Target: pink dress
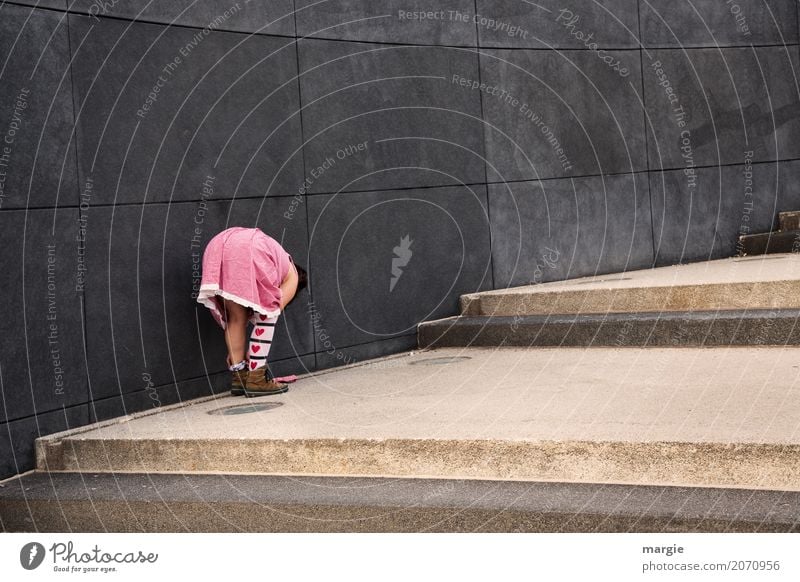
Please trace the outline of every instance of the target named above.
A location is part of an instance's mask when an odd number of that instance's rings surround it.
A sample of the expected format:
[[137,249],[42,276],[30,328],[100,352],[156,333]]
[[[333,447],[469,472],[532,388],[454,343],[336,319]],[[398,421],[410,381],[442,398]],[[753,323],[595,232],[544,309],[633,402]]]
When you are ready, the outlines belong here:
[[203,254],[201,284],[196,300],[210,309],[215,320],[223,330],[227,327],[222,311],[223,306],[219,296],[233,301],[267,317],[277,317],[281,311],[281,295],[280,285],[291,268],[291,257],[276,240],[257,228],[232,227],[221,232],[210,240]]

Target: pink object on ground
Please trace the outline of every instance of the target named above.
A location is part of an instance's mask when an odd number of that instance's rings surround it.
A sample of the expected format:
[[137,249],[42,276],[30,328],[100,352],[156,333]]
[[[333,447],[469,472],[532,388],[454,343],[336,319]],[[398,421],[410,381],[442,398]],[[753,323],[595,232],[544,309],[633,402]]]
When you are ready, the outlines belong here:
[[202,278],[197,301],[209,308],[217,324],[225,330],[226,326],[222,311],[223,306],[219,296],[249,308],[268,317],[276,317],[280,314],[281,296],[280,285],[291,267],[291,257],[276,240],[256,228],[233,227],[223,231],[212,238],[205,249],[202,262]]
[[278,377],[274,378],[275,381],[285,383],[292,383],[296,381],[298,376],[294,375],[289,375],[287,376]]

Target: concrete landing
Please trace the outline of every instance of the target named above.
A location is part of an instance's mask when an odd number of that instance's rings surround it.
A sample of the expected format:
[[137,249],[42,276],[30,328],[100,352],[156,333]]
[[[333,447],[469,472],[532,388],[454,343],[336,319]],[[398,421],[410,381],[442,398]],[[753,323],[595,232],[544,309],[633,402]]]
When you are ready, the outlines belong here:
[[404,354],[302,377],[286,395],[248,399],[224,396],[141,414],[37,440],[39,470],[204,473],[235,473],[469,478],[661,485],[719,486],[800,491],[800,348],[737,347],[733,348],[594,348],[590,349],[454,348]]
[[705,262],[649,269],[469,294],[461,297],[461,314],[475,316],[482,315],[505,316],[595,313],[613,313],[745,309],[800,309],[800,254],[787,253],[766,256],[738,257]]

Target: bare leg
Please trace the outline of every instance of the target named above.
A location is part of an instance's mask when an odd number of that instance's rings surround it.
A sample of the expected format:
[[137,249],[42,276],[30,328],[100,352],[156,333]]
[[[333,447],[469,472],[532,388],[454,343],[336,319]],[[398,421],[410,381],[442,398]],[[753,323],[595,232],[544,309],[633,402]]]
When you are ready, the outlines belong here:
[[248,320],[247,308],[232,301],[224,299],[224,303],[227,323],[225,333],[225,337],[229,352],[228,357],[229,365],[233,365],[238,363],[245,359],[246,345],[246,332]]

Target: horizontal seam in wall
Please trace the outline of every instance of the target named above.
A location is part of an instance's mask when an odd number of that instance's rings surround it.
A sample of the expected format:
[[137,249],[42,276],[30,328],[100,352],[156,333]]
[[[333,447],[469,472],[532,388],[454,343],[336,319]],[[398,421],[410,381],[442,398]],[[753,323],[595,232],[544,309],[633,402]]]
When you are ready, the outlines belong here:
[[[115,394],[110,396],[104,396],[100,398],[96,398],[88,402],[88,404],[105,400],[146,392],[151,389],[158,390],[174,386],[177,384],[196,381],[205,379],[215,375],[224,374],[229,371],[225,369],[213,371],[206,375],[197,376],[157,385],[150,388],[138,389]],[[315,352],[310,352],[292,357],[272,360],[268,363],[274,364],[299,360],[306,357],[313,356]]]
[[[203,30],[208,28],[208,24],[204,25],[195,25],[172,22],[174,23],[146,19],[134,18],[104,14],[91,15],[87,12],[58,8],[50,6],[35,6],[6,0],[5,4],[26,8],[71,15],[108,20],[140,23],[144,24],[166,26],[174,28],[178,28],[196,30]],[[296,34],[289,35],[276,33],[252,32],[222,28],[214,28],[211,32],[222,32],[227,33],[269,37],[295,40]],[[288,15],[283,18],[288,18]]]
[[[323,196],[386,192],[439,189],[445,188],[474,187],[532,182],[549,182],[561,180],[613,177],[647,174],[658,174],[663,172],[684,171],[683,167],[677,166],[627,172],[619,172],[538,178],[525,178],[473,183],[455,183],[449,184],[412,186],[401,188],[387,188],[330,192],[305,193],[304,198]],[[114,204],[92,204],[90,208],[115,208],[127,206],[142,206],[151,207],[181,204],[197,204],[200,200],[177,200],[168,202],[121,202]],[[77,210],[79,205],[63,205],[58,207],[48,206],[42,206],[22,208],[11,208],[7,207],[0,209],[0,216],[4,213],[21,212],[45,210]],[[264,200],[263,196],[248,197],[244,196],[235,198],[215,198],[208,201],[212,203],[217,202],[233,202],[241,200]],[[753,166],[800,161],[800,157],[783,159],[752,162]],[[738,163],[707,165],[695,165],[694,169],[707,169],[743,166],[744,162]],[[269,196],[265,198],[274,200],[293,198],[297,195],[288,194]]]
[[[86,406],[90,407],[89,412],[91,414],[91,406],[122,397],[142,393],[146,393],[149,389],[139,389],[134,391],[119,393],[110,396],[106,396],[79,403],[50,410],[40,411],[40,412],[8,420],[0,421],[0,425],[6,424],[38,417],[43,414],[49,414],[62,411],[66,409],[75,409],[82,406]],[[203,379],[215,375],[224,373],[224,371],[212,372],[207,376],[201,376],[178,381],[177,384]],[[176,385],[174,383],[170,383],[152,387],[157,390]]]
[[[62,411],[66,409],[76,409],[83,406],[89,407],[124,396],[146,393],[149,389],[142,389],[109,396],[105,396],[101,398],[96,398],[90,401],[60,407],[55,409],[45,410],[38,413],[0,421],[0,426],[7,424],[30,419],[35,418],[43,414],[48,414]],[[406,334],[389,338],[344,346],[336,349],[339,351],[350,348],[363,346],[375,343],[385,342],[403,338],[409,338],[416,337],[416,332],[410,334]],[[207,378],[212,375],[223,374],[227,370],[220,370],[222,371],[212,372],[207,376],[200,376],[177,381],[178,384]],[[281,362],[286,362],[313,355],[315,353],[311,352],[299,356],[272,361],[271,364],[275,364]],[[175,382],[153,386],[156,390],[175,385]],[[336,368],[335,367],[323,369],[326,372]],[[322,354],[326,354],[325,350],[317,353]],[[377,359],[384,356],[376,356]],[[312,375],[316,370],[311,371]],[[369,360],[363,360],[364,363]]]
[[642,46],[642,50],[647,51],[654,51],[671,50],[675,51],[690,50],[707,50],[730,49],[772,48],[788,48],[800,46],[799,42],[791,43],[762,44],[742,45],[710,45],[706,46],[700,45],[696,45],[651,46]]
[[[485,45],[470,45],[432,44],[422,43],[348,39],[314,36],[297,36],[299,41],[315,41],[336,42],[360,44],[372,44],[394,46],[451,48],[475,51],[486,50],[535,51],[577,51],[589,53],[595,52],[593,49],[561,45],[529,47]],[[624,46],[598,45],[599,49],[618,52],[646,50],[710,50],[733,48],[779,48],[800,46],[800,41],[791,43],[760,44],[748,45],[717,45],[705,46],[699,45],[651,46],[640,45],[632,46]]]
[[[398,335],[386,338],[359,343],[351,344],[344,346],[337,347],[336,350],[339,351],[351,348],[364,346],[376,343],[392,341],[398,339],[416,337],[417,334],[416,329],[414,332]],[[319,355],[322,354],[327,354],[328,352],[324,350],[315,352]],[[378,357],[384,357],[382,356],[375,356]]]
[[[7,419],[0,421],[0,426],[11,424],[22,421],[37,418],[42,415],[62,412],[66,410],[79,409],[77,408],[88,406],[89,402],[81,402],[83,403],[74,404],[40,412],[16,418]],[[86,425],[77,425],[81,427]],[[74,426],[69,428],[75,428]]]
[[[576,51],[593,52],[592,49],[571,46],[531,47],[484,45],[479,43],[458,45],[349,39],[321,36],[300,35],[296,33],[292,35],[254,31],[246,31],[221,28],[214,28],[215,32],[300,40],[345,42],[363,44],[376,44],[394,46],[425,47],[434,47],[464,49],[512,50],[519,51]],[[48,6],[34,6],[6,0],[5,4],[32,9],[71,14],[84,17],[173,27],[196,30],[204,30],[208,25],[197,25],[169,22],[104,14],[91,15],[86,12]],[[745,45],[665,45],[644,45],[619,47],[611,45],[599,44],[598,48],[610,51],[667,50],[712,50],[732,48],[776,48],[800,46],[800,41],[793,43],[759,44]]]
[[[535,47],[504,46],[464,44],[439,44],[389,41],[346,39],[331,37],[306,35],[297,37],[299,41],[334,42],[360,44],[372,44],[389,46],[431,48],[448,48],[466,50],[473,52],[483,49],[494,50],[539,51],[573,51],[594,52],[592,49],[569,46]],[[637,51],[641,49],[637,46],[616,47],[612,46],[599,45],[598,48],[609,51]]]
[[[620,172],[600,174],[593,174],[559,177],[519,179],[493,182],[486,182],[487,186],[493,185],[514,184],[530,182],[549,182],[563,180],[615,177],[647,174],[646,175],[658,174],[666,172],[683,172],[685,167],[665,167],[661,168],[628,172]],[[744,162],[740,163],[723,164],[707,165],[696,165],[692,167],[695,169],[709,169],[745,166]],[[795,162],[800,161],[800,158],[789,158],[791,159],[771,160],[750,163],[751,167],[761,165],[771,165],[781,163]]]
[[[725,168],[743,166],[746,164],[742,162],[740,163],[714,164],[710,165],[696,165],[692,167],[695,169],[704,169]],[[766,165],[771,165],[775,164],[800,161],[800,158],[787,158],[789,159],[755,161],[751,163],[751,166]],[[682,171],[686,169],[685,166],[677,166],[675,167],[664,167],[652,168],[647,172],[651,174],[656,173]]]

